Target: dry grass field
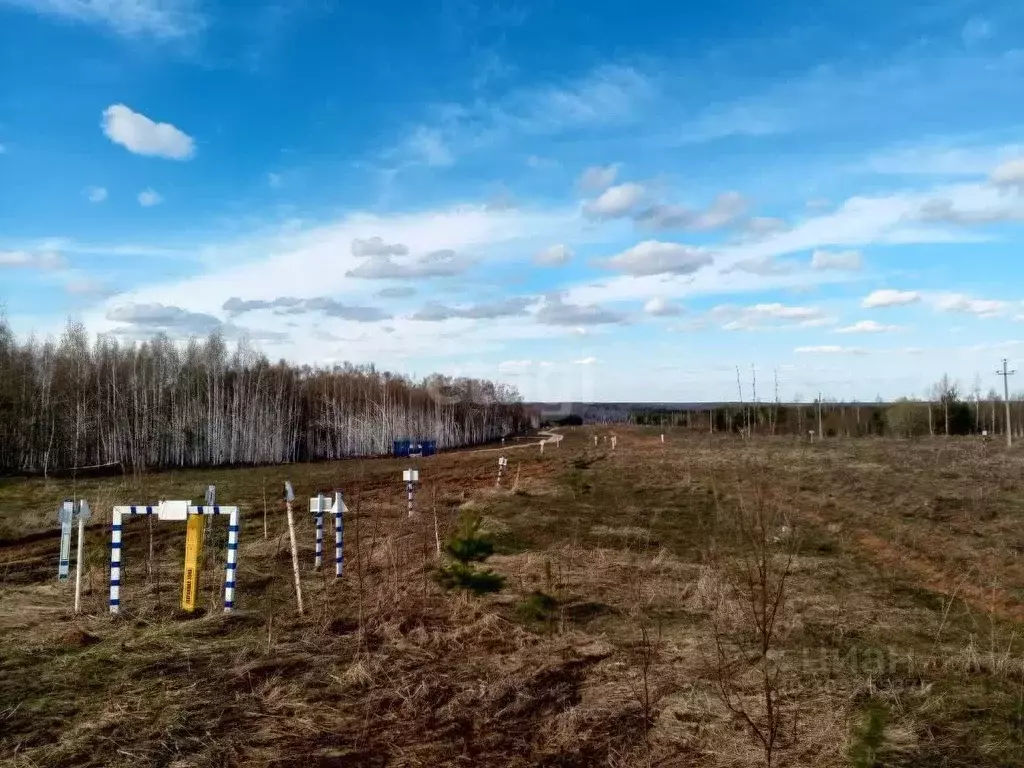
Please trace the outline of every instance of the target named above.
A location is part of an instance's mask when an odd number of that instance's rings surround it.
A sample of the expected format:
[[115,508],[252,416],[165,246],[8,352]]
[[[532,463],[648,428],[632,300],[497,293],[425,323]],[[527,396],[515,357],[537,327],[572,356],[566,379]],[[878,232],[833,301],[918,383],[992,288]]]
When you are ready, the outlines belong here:
[[[401,461],[374,460],[247,469],[176,472],[77,483],[77,495],[90,500],[95,516],[87,534],[84,613],[72,616],[72,586],[57,583],[57,502],[72,493],[70,481],[0,480],[0,764],[14,766],[804,766],[1018,766],[1024,764],[1024,648],[1017,628],[1024,615],[1024,453],[974,439],[825,441],[667,434],[663,445],[656,430],[576,428],[559,448],[511,450],[504,488],[495,489],[496,453],[453,453],[419,461],[418,516],[407,519]],[[243,507],[236,613],[221,613],[224,521],[210,528],[198,614],[178,613],[184,526],[126,522],[121,616],[106,613],[110,506],[202,496],[208,482],[217,484],[218,501]],[[436,581],[435,514],[443,541],[466,515],[477,515],[496,552],[485,563],[506,578],[504,590],[484,596],[445,592]],[[313,523],[304,500],[339,486],[347,499],[345,577],[313,570]],[[287,477],[294,485],[306,616],[296,614],[281,488]],[[619,443],[594,445],[592,436],[614,433]]]

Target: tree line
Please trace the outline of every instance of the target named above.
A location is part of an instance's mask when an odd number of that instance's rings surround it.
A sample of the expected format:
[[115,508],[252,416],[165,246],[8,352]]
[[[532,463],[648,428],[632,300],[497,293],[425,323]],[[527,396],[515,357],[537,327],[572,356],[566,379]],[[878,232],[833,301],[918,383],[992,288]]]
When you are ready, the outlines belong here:
[[92,339],[81,324],[69,323],[59,340],[16,339],[5,319],[0,315],[0,472],[43,472],[116,463],[135,469],[277,463],[387,454],[395,438],[435,439],[440,449],[478,444],[524,429],[529,420],[515,387],[469,378],[434,375],[419,381],[378,370],[372,365],[340,365],[328,369],[271,362],[242,340],[232,351],[218,334],[178,344],[163,335],[143,342],[124,342],[105,334]]
[[630,412],[628,422],[639,425],[684,427],[707,432],[735,432],[755,434],[784,434],[805,435],[819,432],[819,411],[822,436],[862,437],[867,436],[919,437],[930,435],[1006,434],[1008,426],[1014,436],[1024,437],[1024,392],[1011,396],[1007,410],[1005,399],[992,388],[983,396],[978,379],[968,393],[946,375],[941,380],[931,387],[924,398],[901,398],[892,402],[846,403],[824,398],[807,403],[727,403],[678,409],[667,408],[637,409]]

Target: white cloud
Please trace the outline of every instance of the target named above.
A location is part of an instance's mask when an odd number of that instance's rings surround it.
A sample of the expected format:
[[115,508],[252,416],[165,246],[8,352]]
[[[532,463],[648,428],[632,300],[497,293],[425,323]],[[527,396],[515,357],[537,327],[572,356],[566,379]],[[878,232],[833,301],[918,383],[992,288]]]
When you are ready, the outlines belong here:
[[750,306],[740,307],[733,305],[720,305],[712,308],[707,314],[708,319],[722,324],[721,329],[731,331],[749,331],[803,327],[818,327],[832,323],[819,308],[813,307],[784,305],[780,303],[763,303]]
[[393,286],[382,289],[375,294],[376,298],[391,299],[409,298],[417,294],[417,289],[412,286],[400,285],[398,286]]
[[502,373],[519,372],[529,368],[534,364],[531,360],[506,360],[508,361],[503,361],[498,364],[498,370]]
[[140,205],[144,207],[151,207],[159,204],[164,200],[158,193],[151,189],[146,189],[138,194],[137,198]]
[[[946,197],[936,197],[923,202],[912,216],[921,221],[966,226],[981,225],[1005,222],[1015,222],[1024,219],[1024,207],[1016,200],[1003,200],[981,199],[971,200],[962,205]],[[1010,186],[1011,182],[1008,174],[1001,186]]]
[[632,182],[628,182],[620,185],[609,187],[599,197],[584,204],[583,211],[589,217],[597,219],[605,219],[618,218],[628,215],[643,199],[647,191],[642,185]]
[[606,166],[592,166],[585,169],[578,180],[577,187],[583,192],[592,194],[602,192],[613,184],[619,172],[620,164],[614,163]]
[[421,278],[452,277],[466,272],[477,263],[477,259],[457,253],[451,249],[441,249],[410,259],[399,262],[391,256],[375,256],[345,273],[347,277],[376,280],[383,279],[399,280]]
[[378,236],[365,239],[355,238],[351,244],[351,253],[358,258],[385,256],[404,256],[409,254],[409,248],[401,243],[388,243]]
[[93,186],[86,189],[85,192],[87,198],[90,202],[97,203],[105,201],[108,196],[108,192],[106,188]]
[[644,306],[644,312],[650,315],[659,317],[678,316],[684,312],[684,308],[677,304],[669,301],[661,297],[656,297],[647,301]]
[[26,250],[14,250],[12,251],[0,251],[0,270],[6,267],[38,269],[46,271],[52,271],[64,267],[66,262],[59,252],[51,250],[30,251]]
[[94,298],[104,298],[113,294],[114,290],[102,281],[87,277],[81,277],[68,280],[64,285],[64,290],[70,295]]
[[[118,303],[173,305],[223,318],[227,316],[222,307],[228,297],[237,296],[249,301],[273,302],[283,295],[302,300],[325,296],[348,306],[369,306],[379,290],[398,285],[352,273],[378,260],[390,260],[390,265],[368,269],[373,276],[410,264],[449,271],[451,265],[425,257],[443,251],[469,252],[483,265],[503,264],[567,236],[578,237],[582,225],[575,207],[541,212],[518,210],[495,212],[480,206],[455,206],[409,214],[382,216],[358,212],[318,226],[295,224],[260,233],[235,242],[190,244],[183,240],[169,257],[200,253],[205,272],[173,280],[162,278],[163,270],[153,270],[151,282],[119,294]],[[269,354],[308,362],[330,356],[402,370],[438,370],[447,359],[500,351],[511,340],[552,338],[552,328],[529,317],[508,317],[499,321],[450,319],[454,336],[441,335],[436,324],[413,321],[408,315],[416,309],[403,304],[409,298],[401,294],[388,309],[399,315],[385,327],[373,324],[354,332],[350,320],[311,313],[290,316],[298,325],[287,342],[267,340]],[[408,250],[408,256],[361,257],[353,254],[354,241],[369,242],[381,237],[377,248],[402,243]],[[102,311],[89,311],[83,318],[90,330],[105,332],[116,326]],[[313,335],[317,330],[345,339],[344,348],[329,349]],[[439,299],[433,280],[414,283],[427,302]],[[481,301],[480,293],[467,284],[458,300]],[[401,270],[396,279],[407,277],[409,270]],[[574,325],[586,325],[586,313]],[[529,357],[505,353],[502,357]]]
[[811,267],[818,270],[840,270],[853,271],[860,270],[863,265],[863,258],[861,252],[853,250],[834,252],[823,250],[817,250],[812,254]]
[[991,21],[981,17],[972,17],[965,25],[962,30],[962,38],[965,44],[969,46],[979,43],[991,37],[994,33],[995,29]]
[[158,123],[122,104],[116,104],[109,107],[104,111],[102,125],[104,133],[111,141],[124,147],[132,153],[178,160],[188,160],[195,155],[195,145],[192,138],[174,126],[168,123]]
[[529,298],[521,297],[510,297],[499,301],[454,307],[434,302],[427,304],[410,317],[414,320],[433,322],[440,322],[454,318],[469,319],[490,319],[525,316],[527,307],[532,303]]
[[436,119],[432,123],[419,125],[397,147],[385,151],[384,156],[408,156],[435,165],[447,165],[454,162],[454,155],[488,148],[511,138],[557,135],[567,131],[607,125],[627,125],[640,119],[641,108],[653,99],[654,87],[649,79],[630,67],[609,65],[598,67],[582,77],[566,81],[510,90],[500,99],[492,101],[478,98],[469,103],[435,105]]
[[545,170],[558,168],[560,164],[556,159],[535,155],[527,156],[526,165],[535,170]]
[[603,261],[603,266],[637,276],[663,274],[689,275],[713,263],[714,257],[704,248],[648,239]]
[[546,325],[583,327],[587,326],[617,324],[625,322],[626,318],[624,314],[593,304],[580,305],[564,302],[560,295],[554,294],[546,297],[544,302],[535,315],[537,322]]
[[599,360],[595,357],[592,356],[584,358],[571,361],[576,365],[591,365],[596,364]]
[[730,267],[728,271],[740,271],[762,276],[790,274],[798,270],[801,266],[792,260],[781,260],[771,256],[760,256],[741,260],[736,262]]
[[937,309],[947,312],[971,314],[981,317],[992,317],[1000,315],[1009,309],[1009,303],[1001,300],[994,300],[978,299],[959,293],[951,293],[935,296],[934,302]]
[[916,291],[907,291],[888,289],[881,289],[873,292],[863,299],[861,303],[862,307],[867,308],[876,308],[905,306],[919,302],[922,296]]
[[327,317],[337,318],[355,322],[370,323],[391,319],[389,315],[375,307],[346,304],[331,298],[322,296],[302,299],[294,297],[282,296],[269,301],[264,299],[246,300],[234,296],[227,299],[221,307],[230,317],[236,317],[242,314],[259,311],[272,310],[274,315],[293,316],[314,313],[321,313]]
[[835,329],[835,333],[853,334],[858,333],[881,333],[901,330],[900,326],[890,325],[885,325],[873,320],[863,320],[855,323],[851,325]]
[[856,348],[852,348],[833,345],[819,345],[817,346],[804,346],[795,348],[793,351],[799,354],[823,354],[827,355],[838,354],[860,354],[864,352]]
[[[693,231],[706,231],[728,227],[741,223],[745,218],[749,203],[739,192],[730,191],[718,195],[706,210],[697,210],[678,205],[666,204],[659,204],[638,213],[635,218],[637,223],[647,228],[656,230],[677,229]],[[766,220],[761,220],[757,226],[763,227]]]
[[534,263],[541,266],[560,266],[568,263],[572,258],[574,254],[572,250],[567,246],[563,244],[557,244],[544,249],[537,253],[534,259]]
[[649,99],[653,92],[652,82],[634,68],[605,64],[577,80],[554,86],[547,86],[511,96],[509,106],[519,113],[516,123],[532,132],[549,132],[566,128],[606,123],[629,122],[636,119],[639,104]]
[[118,33],[129,37],[146,35],[166,39],[180,38],[200,31],[205,25],[205,19],[196,9],[197,3],[192,0],[0,0],[7,3],[43,14],[61,17],[85,23],[108,25]]
[[953,145],[948,142],[927,142],[893,148],[874,155],[863,164],[854,167],[855,171],[866,171],[874,173],[913,176],[980,177],[990,174],[992,167],[1019,155],[1024,148],[1018,144],[980,145]]
[[1019,157],[1007,161],[1001,164],[994,169],[990,176],[990,180],[994,185],[1002,187],[1024,188],[1024,157]]
[[421,125],[416,127],[413,132],[404,142],[404,154],[407,154],[417,161],[433,167],[445,167],[454,164],[454,156],[441,131]]
[[744,221],[742,225],[744,231],[749,234],[755,236],[764,236],[778,233],[787,230],[789,225],[782,218],[757,216]]

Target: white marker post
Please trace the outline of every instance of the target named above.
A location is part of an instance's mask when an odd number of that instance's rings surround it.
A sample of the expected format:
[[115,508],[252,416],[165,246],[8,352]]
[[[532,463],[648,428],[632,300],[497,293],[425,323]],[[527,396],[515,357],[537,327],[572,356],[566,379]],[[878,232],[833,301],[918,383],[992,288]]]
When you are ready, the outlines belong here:
[[663,433],[662,433],[660,437],[661,438],[661,442],[663,445],[665,441],[665,437]]
[[617,436],[612,435],[610,439],[611,443],[611,448],[614,450],[616,446],[617,442]]
[[322,567],[323,551],[324,513],[326,507],[326,500],[324,494],[320,493],[317,497],[310,499],[310,510],[313,514],[315,525],[315,546],[314,569],[318,570]]
[[414,514],[413,510],[414,488],[416,483],[418,483],[418,469],[407,469],[403,471],[403,480],[405,481],[407,490],[407,513],[410,518]]
[[503,456],[498,459],[498,472],[497,476],[496,487],[500,488],[502,479],[503,473],[508,464],[507,458]]
[[297,603],[298,611],[300,616],[304,615],[304,610],[301,589],[301,584],[299,564],[294,524],[293,507],[293,503],[295,496],[291,481],[285,481],[285,490],[286,512],[290,543]]
[[343,563],[344,565],[343,553],[344,513],[346,509],[341,491],[336,491],[334,501],[333,509],[335,529],[335,554],[336,578],[341,578],[343,575]]
[[594,440],[594,446],[597,447],[598,447],[599,439],[600,438],[596,435],[595,434],[593,438]]
[[65,500],[58,511],[58,520],[61,525],[61,535],[58,574],[58,581],[68,581],[69,575],[72,522],[76,503],[72,500]]
[[314,517],[316,528],[315,551],[315,569],[322,568],[323,554],[324,513],[330,511],[334,521],[336,578],[341,578],[343,571],[343,519],[345,508],[342,491],[335,491],[333,504],[328,505],[326,496],[321,493],[317,497],[309,499],[309,509]]
[[84,533],[85,523],[91,518],[91,511],[87,501],[81,499],[78,503],[78,531],[76,561],[75,596],[74,605],[74,611],[77,615],[80,611],[81,583],[83,558],[84,552]]

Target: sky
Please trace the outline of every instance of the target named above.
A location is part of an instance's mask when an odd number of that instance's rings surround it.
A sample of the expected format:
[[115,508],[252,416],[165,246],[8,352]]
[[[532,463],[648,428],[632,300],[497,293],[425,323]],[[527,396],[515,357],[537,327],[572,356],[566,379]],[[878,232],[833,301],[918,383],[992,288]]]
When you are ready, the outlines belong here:
[[0,0],[0,305],[19,337],[58,338],[69,319],[130,342],[164,333],[178,340],[216,331],[279,359],[324,366],[351,360],[420,377],[436,371],[513,383],[527,400],[691,401],[837,398],[868,400],[922,395],[945,373],[967,392],[1003,387],[995,369],[1024,358],[1024,98],[1024,7],[1018,2],[845,0],[693,3],[529,0],[378,0],[370,4],[323,0]]

